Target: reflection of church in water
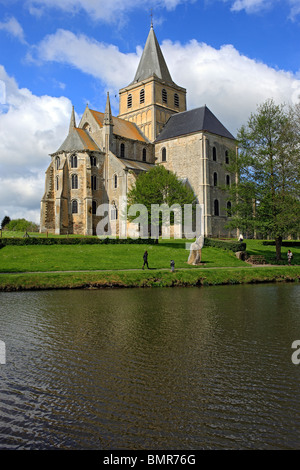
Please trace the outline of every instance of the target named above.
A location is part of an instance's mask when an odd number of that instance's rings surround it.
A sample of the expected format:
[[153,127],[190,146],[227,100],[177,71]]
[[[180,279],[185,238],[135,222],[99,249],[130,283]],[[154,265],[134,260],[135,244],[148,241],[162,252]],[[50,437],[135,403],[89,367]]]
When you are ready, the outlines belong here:
[[228,169],[230,154],[235,148],[235,139],[206,106],[186,111],[186,90],[173,82],[158,42],[152,25],[133,81],[119,91],[119,117],[112,116],[108,94],[104,113],[86,108],[79,124],[76,126],[74,108],[71,116],[69,132],[65,140],[57,151],[51,154],[51,161],[46,173],[45,192],[41,202],[41,231],[59,234],[72,233],[90,235],[95,234],[100,217],[95,213],[100,204],[111,203],[110,224],[119,226],[119,199],[125,196],[139,174],[150,169],[155,165],[164,165],[193,189],[199,204],[203,204],[205,235],[210,236],[230,235],[224,226],[228,220],[227,216],[230,206],[223,188],[231,184],[233,176]]

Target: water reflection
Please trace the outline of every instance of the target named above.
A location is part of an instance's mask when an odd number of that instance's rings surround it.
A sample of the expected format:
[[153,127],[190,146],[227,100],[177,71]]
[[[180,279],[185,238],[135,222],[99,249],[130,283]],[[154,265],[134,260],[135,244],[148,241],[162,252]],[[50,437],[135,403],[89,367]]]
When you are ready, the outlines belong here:
[[291,363],[291,343],[300,338],[299,285],[284,285],[242,286],[203,288],[50,291],[26,293],[0,293],[0,339],[6,342],[7,364],[0,367],[1,377],[0,406],[0,448],[43,449],[155,449],[298,448],[300,443],[299,390],[299,368]]

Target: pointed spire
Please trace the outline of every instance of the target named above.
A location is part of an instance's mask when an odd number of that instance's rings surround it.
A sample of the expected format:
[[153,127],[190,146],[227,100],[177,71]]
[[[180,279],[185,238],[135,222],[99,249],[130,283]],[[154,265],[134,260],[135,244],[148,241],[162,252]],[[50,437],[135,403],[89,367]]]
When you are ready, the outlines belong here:
[[141,81],[150,77],[154,75],[168,83],[173,84],[173,82],[163,55],[154,31],[152,19],[151,20],[151,25],[150,30],[136,74],[133,83]]
[[105,111],[104,116],[103,124],[106,125],[113,125],[113,120],[112,116],[110,103],[109,92],[107,92],[107,98]]
[[75,127],[76,129],[76,124],[75,115],[74,106],[72,106],[72,110],[70,122],[69,131],[72,131]]

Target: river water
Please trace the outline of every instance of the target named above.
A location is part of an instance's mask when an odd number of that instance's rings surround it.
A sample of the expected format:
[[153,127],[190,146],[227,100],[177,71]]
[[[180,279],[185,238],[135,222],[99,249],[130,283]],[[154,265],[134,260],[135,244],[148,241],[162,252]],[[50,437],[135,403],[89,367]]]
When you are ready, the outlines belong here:
[[6,345],[6,363],[0,366],[0,449],[128,449],[133,450],[146,449],[295,449],[300,447],[300,367],[292,362],[292,342],[300,338],[300,286],[296,284],[228,286],[202,288],[171,288],[51,291],[8,293],[0,293],[0,338]]

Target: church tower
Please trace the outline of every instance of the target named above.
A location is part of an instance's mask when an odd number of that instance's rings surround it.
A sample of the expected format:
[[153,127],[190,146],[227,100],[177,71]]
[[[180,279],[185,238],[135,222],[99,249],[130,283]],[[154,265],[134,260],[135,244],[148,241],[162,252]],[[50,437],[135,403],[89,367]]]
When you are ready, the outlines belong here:
[[172,79],[158,42],[153,27],[152,23],[142,56],[136,73],[133,81],[127,87],[123,88],[119,91],[119,117],[132,122],[136,124],[147,138],[152,142],[154,141],[171,115],[184,111],[186,111],[186,89],[175,84]]

